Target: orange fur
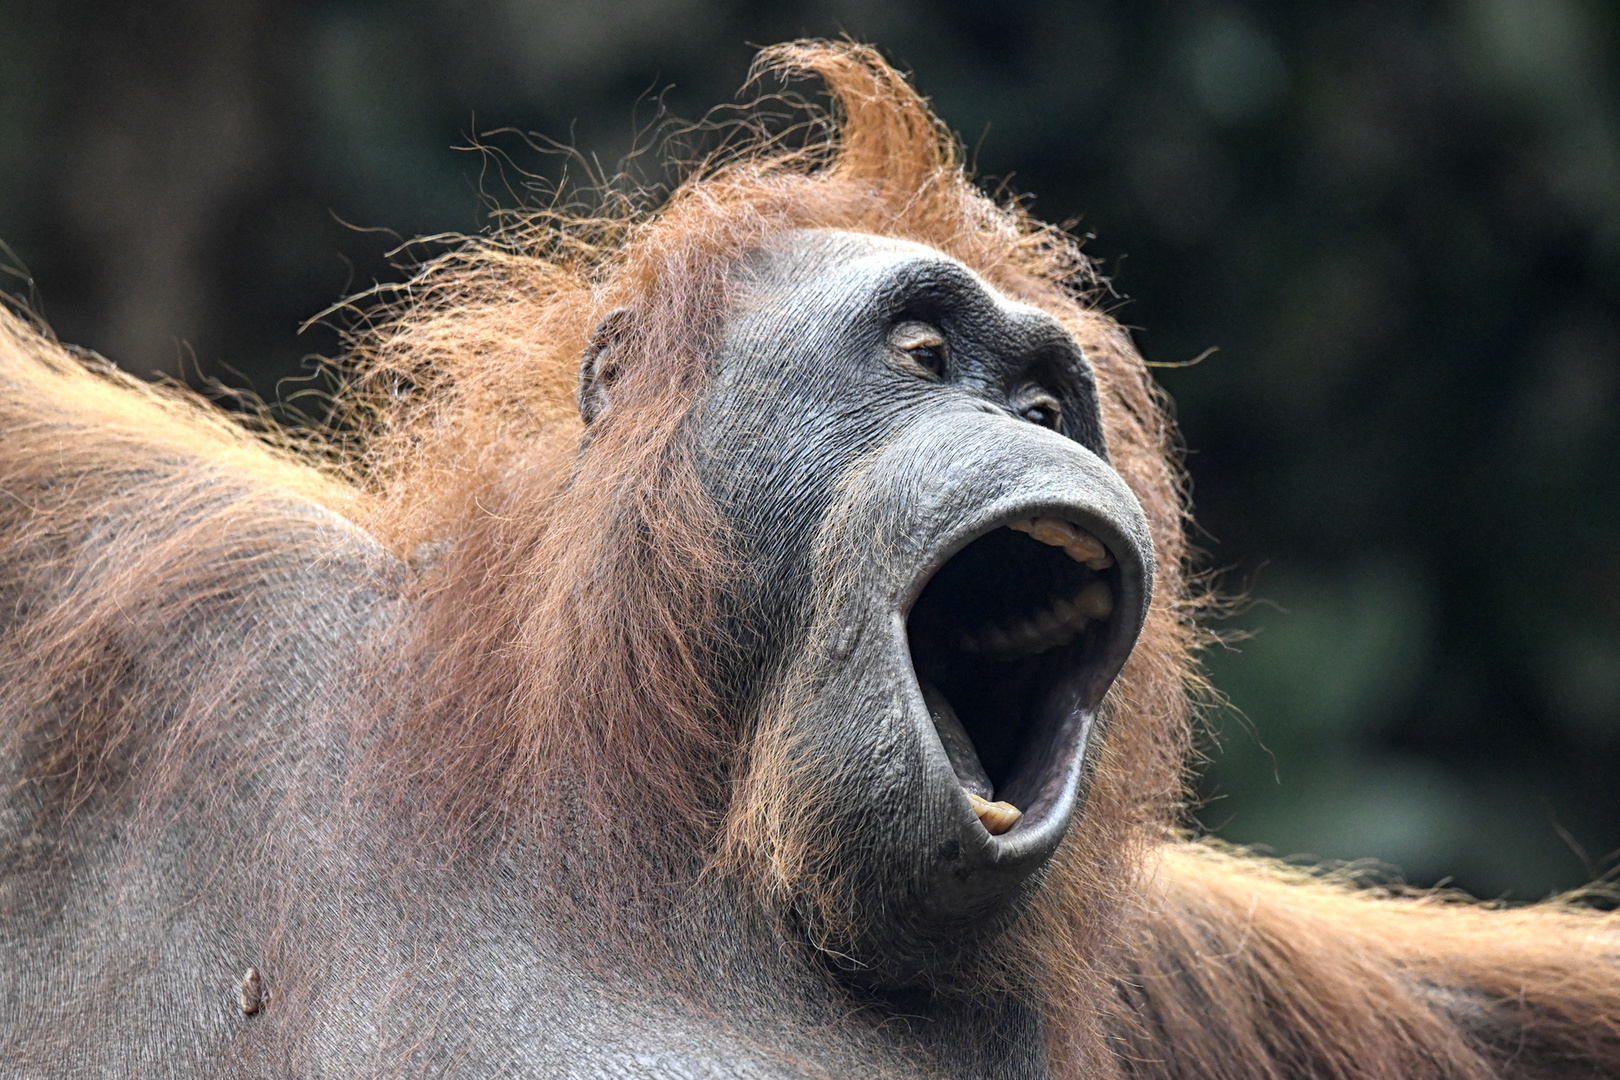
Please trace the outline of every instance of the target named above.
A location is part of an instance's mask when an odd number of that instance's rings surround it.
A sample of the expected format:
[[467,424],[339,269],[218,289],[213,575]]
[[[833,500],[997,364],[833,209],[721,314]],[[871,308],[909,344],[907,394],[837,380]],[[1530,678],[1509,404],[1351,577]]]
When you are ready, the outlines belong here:
[[1612,1076],[1620,1072],[1620,918],[1564,901],[1503,910],[1439,893],[1384,893],[1208,846],[1179,844],[1160,851],[1148,876],[1140,911],[1127,924],[1114,1022],[1133,1075],[1156,1077],[1261,1078],[1303,1076],[1345,1078]]
[[[1076,335],[1096,369],[1109,450],[1152,524],[1160,577],[1144,635],[1107,703],[1113,725],[1088,805],[1030,912],[983,980],[1043,995],[1059,1075],[1185,1077],[1485,1077],[1620,1074],[1620,967],[1616,919],[1564,904],[1500,911],[1435,896],[1380,896],[1171,839],[1183,797],[1197,597],[1186,581],[1185,496],[1161,399],[1123,330],[1088,304],[1095,280],[1072,238],[980,193],[960,169],[955,143],[913,89],[869,48],[801,42],[763,53],[761,69],[818,74],[835,102],[799,150],[758,136],[700,164],[665,201],[633,201],[595,219],[548,212],[430,263],[356,344],[338,426],[325,442],[246,432],[179,391],[149,388],[96,363],[86,364],[0,311],[0,598],[12,614],[0,644],[6,751],[26,750],[73,805],[124,785],[173,784],[230,687],[185,691],[170,731],[135,730],[120,653],[130,632],[252,579],[255,560],[334,529],[364,529],[413,566],[404,587],[415,612],[358,698],[361,727],[389,723],[370,763],[380,789],[403,777],[426,779],[451,830],[546,829],[548,803],[565,798],[582,813],[593,852],[694,850],[724,862],[771,857],[768,878],[802,886],[815,860],[776,841],[793,830],[771,744],[719,709],[712,676],[715,591],[742,569],[673,437],[702,384],[706,351],[732,300],[737,259],[792,228],[839,228],[915,240],[957,257],[1006,294],[1049,311]],[[624,376],[589,456],[575,459],[574,370],[587,336],[605,311],[631,307]],[[118,523],[117,547],[92,542],[107,521]],[[644,872],[633,858],[603,874]]]
[[255,578],[255,567],[324,531],[353,529],[342,516],[357,513],[365,498],[295,449],[291,436],[255,435],[186,391],[143,384],[97,357],[77,358],[0,308],[0,614],[0,713],[11,719],[0,735],[0,750],[58,786],[70,806],[123,785],[131,768],[141,764],[150,790],[173,784],[232,688],[193,686],[179,673],[146,689],[172,698],[174,725],[161,733],[138,728],[142,704],[126,677],[131,651],[155,628],[180,622],[188,610]]

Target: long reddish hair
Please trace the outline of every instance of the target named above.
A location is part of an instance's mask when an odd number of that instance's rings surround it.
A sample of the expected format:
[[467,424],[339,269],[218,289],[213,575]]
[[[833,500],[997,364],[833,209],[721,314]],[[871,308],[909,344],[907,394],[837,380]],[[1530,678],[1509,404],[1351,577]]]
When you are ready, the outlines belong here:
[[[961,260],[1006,294],[1051,312],[1078,337],[1097,370],[1110,453],[1153,523],[1161,576],[1145,636],[1115,695],[1120,715],[1106,779],[1092,796],[1118,826],[1080,859],[1115,869],[1121,837],[1145,823],[1165,823],[1181,791],[1188,639],[1180,478],[1169,456],[1171,430],[1145,369],[1122,330],[1086,304],[1097,279],[1070,237],[1032,219],[1017,203],[993,203],[961,171],[956,144],[910,85],[870,49],[850,44],[800,43],[764,51],[755,76],[815,74],[834,102],[830,114],[813,108],[796,146],[756,131],[698,164],[670,196],[650,207],[623,200],[613,213],[583,219],[548,211],[431,264],[359,349],[359,374],[345,398],[364,437],[366,478],[374,500],[366,524],[399,552],[442,549],[421,577],[421,615],[411,629],[413,703],[387,756],[437,777],[456,821],[488,820],[487,808],[570,805],[610,832],[621,824],[661,845],[711,846],[735,779],[747,792],[769,791],[766,762],[745,759],[743,718],[726,714],[714,689],[717,593],[738,572],[718,516],[702,494],[678,431],[702,384],[708,351],[733,299],[733,272],[746,253],[795,228],[841,229],[920,241]],[[612,344],[619,381],[583,455],[572,401],[576,367],[591,332],[608,312],[622,308]]]
[[[540,839],[540,849],[589,853],[602,880],[651,886],[651,866],[750,873],[775,889],[807,888],[815,859],[792,849],[791,777],[719,683],[725,593],[747,571],[698,481],[682,424],[703,388],[706,358],[734,300],[738,260],[794,228],[834,228],[914,240],[956,257],[1005,294],[1051,313],[1078,339],[1095,368],[1110,458],[1147,513],[1156,550],[1155,598],[1139,643],[1106,703],[1113,720],[1086,807],[1025,919],[979,974],[985,985],[1039,997],[1059,1075],[1186,1077],[1492,1077],[1514,1050],[1460,1024],[1444,985],[1473,988],[1487,1021],[1533,1048],[1612,1073],[1620,1062],[1620,1003],[1615,920],[1565,905],[1511,914],[1423,898],[1389,899],[1174,841],[1188,752],[1198,596],[1186,576],[1185,492],[1164,407],[1125,331],[1093,305],[1097,279],[1072,238],[981,192],[962,171],[957,144],[910,85],[872,50],[855,44],[797,43],[764,51],[755,74],[818,76],[831,109],[805,106],[792,138],[745,124],[669,194],[604,199],[599,213],[540,210],[434,260],[372,316],[355,342],[333,429],[313,435],[243,428],[176,390],[149,387],[68,353],[39,329],[0,313],[0,600],[13,618],[0,644],[0,751],[21,756],[68,808],[128,791],[175,790],[250,688],[269,629],[246,622],[219,630],[228,678],[196,686],[164,634],[217,599],[288,587],[266,568],[302,545],[326,558],[336,545],[406,613],[370,645],[345,716],[362,754],[361,794],[423,798],[434,827],[407,840],[461,852],[513,834]],[[604,315],[615,310],[613,399],[583,451],[574,395],[578,359]],[[118,522],[119,544],[96,540]]]

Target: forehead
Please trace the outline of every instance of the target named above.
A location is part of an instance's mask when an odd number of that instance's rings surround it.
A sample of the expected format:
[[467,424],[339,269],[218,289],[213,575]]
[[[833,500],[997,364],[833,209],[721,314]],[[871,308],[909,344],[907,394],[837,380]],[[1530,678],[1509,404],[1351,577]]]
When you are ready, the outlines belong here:
[[912,241],[840,230],[808,229],[791,231],[753,259],[754,283],[764,291],[795,302],[812,293],[822,303],[865,306],[890,300],[901,302],[921,298],[947,306],[976,307],[1005,317],[1024,318],[1045,314],[1005,296],[964,264],[932,247]]

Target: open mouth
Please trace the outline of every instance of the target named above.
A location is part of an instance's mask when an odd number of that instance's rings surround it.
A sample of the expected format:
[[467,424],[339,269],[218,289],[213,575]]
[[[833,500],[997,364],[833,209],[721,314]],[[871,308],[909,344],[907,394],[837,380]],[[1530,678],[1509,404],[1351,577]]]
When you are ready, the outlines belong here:
[[913,667],[940,742],[981,823],[992,836],[1032,828],[1059,799],[1076,755],[1083,751],[1086,723],[1112,678],[1105,666],[1120,586],[1120,569],[1103,543],[1082,527],[1056,516],[1015,520],[971,542],[934,574],[912,608],[907,625]]

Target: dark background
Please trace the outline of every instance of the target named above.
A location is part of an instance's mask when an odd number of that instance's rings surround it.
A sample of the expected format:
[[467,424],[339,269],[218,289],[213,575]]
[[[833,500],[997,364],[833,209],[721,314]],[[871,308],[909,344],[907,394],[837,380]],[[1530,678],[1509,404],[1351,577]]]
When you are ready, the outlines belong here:
[[[336,351],[333,332],[295,328],[348,290],[400,276],[385,256],[397,235],[479,230],[489,222],[472,135],[508,126],[569,142],[613,168],[656,113],[656,96],[690,119],[737,92],[756,43],[844,32],[879,44],[915,78],[975,155],[980,173],[1037,195],[1037,213],[1077,224],[1117,285],[1124,319],[1178,403],[1209,564],[1259,602],[1224,625],[1259,635],[1209,658],[1215,679],[1242,711],[1219,714],[1201,821],[1222,835],[1289,855],[1378,858],[1424,884],[1447,878],[1482,895],[1528,898],[1580,884],[1612,865],[1620,842],[1620,156],[1620,5],[1575,0],[1319,3],[700,3],[695,0],[470,3],[0,2],[0,230],[61,337],[103,352],[131,371],[213,376],[272,397],[306,354]],[[525,168],[556,178],[564,163],[498,137]]]

